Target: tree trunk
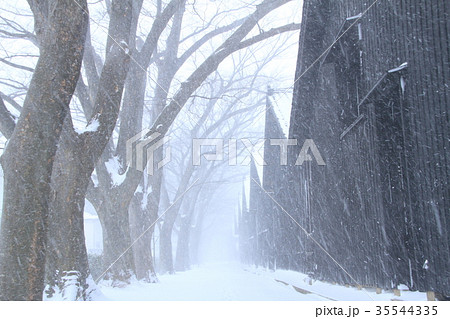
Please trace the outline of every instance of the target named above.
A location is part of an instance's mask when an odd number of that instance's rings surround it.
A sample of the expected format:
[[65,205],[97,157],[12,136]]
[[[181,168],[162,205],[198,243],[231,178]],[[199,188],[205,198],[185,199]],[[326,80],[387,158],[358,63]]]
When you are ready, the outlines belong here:
[[203,223],[206,210],[204,206],[201,211],[199,213],[192,233],[192,237],[190,243],[189,251],[190,257],[190,261],[191,265],[199,265],[200,261],[199,256],[199,248],[202,236],[203,228]]
[[152,226],[157,217],[157,208],[149,210],[147,205],[143,206],[144,198],[144,194],[140,193],[136,193],[131,202],[129,211],[130,215],[131,233],[131,237],[133,242],[137,240],[133,247],[134,256],[136,271],[136,275],[137,279],[152,283],[158,282],[153,262],[153,257],[151,244],[154,230],[154,225]]
[[181,218],[180,229],[178,236],[177,245],[175,264],[175,271],[184,271],[190,269],[190,257],[189,253],[190,241],[191,217],[192,216],[191,212],[187,212],[187,214]]
[[160,238],[160,263],[159,272],[163,274],[166,273],[173,274],[174,272],[173,262],[172,241],[172,232],[175,221],[177,217],[180,206],[180,202],[171,207],[164,217],[164,222],[161,229]]
[[178,235],[176,255],[175,264],[175,271],[184,271],[190,269],[190,244],[191,234],[192,220],[195,214],[195,210],[199,194],[201,193],[202,187],[197,187],[189,197],[189,201],[184,201],[184,210],[180,219],[180,230]]
[[[127,173],[118,170],[117,174],[127,174],[125,180],[119,186],[111,178],[110,174],[105,167],[105,163],[116,158],[124,168],[126,161],[126,142],[141,130],[147,73],[145,71],[150,65],[150,59],[157,46],[158,40],[174,13],[185,0],[172,0],[155,19],[152,27],[142,48],[139,52],[132,48],[134,62],[131,66],[126,86],[120,120],[120,131],[116,150],[106,149],[102,157],[102,161],[98,162],[96,167],[99,185],[89,190],[88,197],[96,208],[103,226],[105,262],[113,263],[127,247],[121,241],[119,250],[114,240],[110,245],[110,238],[117,237],[130,245],[129,210],[127,206],[131,201],[138,186],[142,179],[142,173],[131,167],[128,168]],[[105,274],[119,285],[121,280],[129,281],[127,273],[134,272],[133,256],[126,254],[123,258],[128,259],[124,262],[118,262]],[[147,273],[150,279],[154,275],[153,265],[141,260],[137,260],[144,263],[139,265],[139,278]],[[151,255],[151,251],[138,249],[135,251],[138,259],[141,253]],[[158,205],[152,205],[151,210],[156,209],[156,211],[146,212],[145,216],[157,214]],[[111,204],[105,204],[106,199],[113,199],[117,205]],[[144,216],[135,216],[131,211],[131,218],[139,218]],[[152,185],[153,189],[157,189],[159,185]],[[159,194],[155,197],[159,203]],[[115,218],[122,220],[122,225]],[[117,234],[114,229],[119,229]],[[120,210],[116,209],[120,204]]]
[[[79,134],[74,131],[70,115],[64,125],[64,130],[57,156],[57,169],[53,177],[54,196],[51,200],[52,213],[55,217],[55,227],[49,235],[52,249],[52,264],[48,268],[49,288],[45,291],[50,296],[59,290],[65,299],[88,299],[95,286],[90,280],[84,236],[83,224],[84,202],[91,175],[94,170],[95,165],[108,143],[117,119],[121,102],[124,84],[128,70],[130,58],[125,46],[130,36],[132,1],[112,1],[106,59],[99,80],[97,93],[89,124],[95,122],[99,125],[94,129],[88,129]],[[109,237],[110,239],[117,230],[119,239],[121,227],[128,227],[127,207],[123,208],[122,202],[112,210],[111,217],[107,215],[106,224],[113,224]],[[120,250],[129,245],[130,239],[111,244]],[[126,212],[124,220],[120,219],[121,213],[120,209]],[[126,274],[120,274],[120,278],[130,277]],[[109,200],[102,203],[111,206]],[[111,263],[112,256],[106,260]]]
[[[212,188],[204,189],[203,185],[196,196],[197,200],[195,205],[192,210],[193,215],[191,218],[191,228],[193,228],[192,237],[189,241],[189,259],[190,265],[194,264],[199,265],[199,248],[202,235],[203,228],[204,218],[209,209],[209,205],[212,200],[215,193],[216,189]],[[192,220],[195,216],[195,226]],[[199,194],[203,194],[201,198],[199,198]],[[196,215],[194,211],[195,210],[199,212]]]
[[131,248],[130,228],[128,210],[129,206],[129,201],[122,201],[119,195],[115,194],[114,198],[108,198],[102,203],[97,212],[101,222],[103,230],[103,254],[105,269],[104,280],[112,280],[112,286],[118,287],[122,287],[130,282],[131,277],[135,274],[133,251]]
[[[44,286],[47,222],[48,218],[48,203],[50,199],[50,184],[53,162],[64,119],[69,109],[68,107],[77,82],[80,71],[88,20],[86,1],[59,0],[52,1],[47,22],[48,26],[42,35],[40,43],[40,56],[33,75],[21,115],[2,158],[2,164],[4,172],[4,196],[0,243],[0,300],[41,300]],[[29,1],[31,5],[38,6],[37,2]]]
[[85,243],[83,214],[85,202],[85,195],[89,179],[89,172],[85,170],[86,164],[82,161],[83,157],[79,152],[83,149],[71,128],[70,116],[66,119],[59,149],[56,156],[52,174],[52,199],[49,206],[49,220],[48,253],[46,267],[47,286],[45,292],[48,298],[53,297],[55,293],[60,295],[64,300],[90,300],[90,295],[96,287],[90,275]]

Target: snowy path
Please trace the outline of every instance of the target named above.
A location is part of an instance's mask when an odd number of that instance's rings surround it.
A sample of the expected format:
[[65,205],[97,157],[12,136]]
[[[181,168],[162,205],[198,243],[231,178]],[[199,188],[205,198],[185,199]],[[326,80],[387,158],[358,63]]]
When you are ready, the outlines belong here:
[[326,300],[315,295],[305,295],[296,291],[291,287],[276,281],[268,276],[253,273],[246,271],[239,264],[227,264],[225,265],[214,265],[198,268],[185,272],[181,272],[174,275],[169,275],[159,276],[160,283],[156,284],[149,284],[137,282],[125,288],[120,288],[102,287],[102,291],[106,298],[112,300],[152,300],[191,301],[195,300],[204,301],[215,301],[219,300],[232,301],[242,300],[246,301],[257,300],[271,300],[275,301],[282,300]]
[[100,285],[102,291],[106,300],[177,301],[300,301],[318,301],[341,300],[345,301],[370,300],[382,301],[397,300],[426,300],[426,294],[418,292],[402,291],[401,297],[395,295],[390,291],[385,291],[380,294],[376,294],[375,290],[359,290],[353,287],[347,287],[316,281],[309,284],[310,280],[306,275],[292,271],[278,270],[274,272],[258,269],[245,269],[241,264],[213,264],[173,275],[167,275],[159,276],[160,283],[154,284],[149,284],[141,282],[135,282],[125,288],[114,288]]

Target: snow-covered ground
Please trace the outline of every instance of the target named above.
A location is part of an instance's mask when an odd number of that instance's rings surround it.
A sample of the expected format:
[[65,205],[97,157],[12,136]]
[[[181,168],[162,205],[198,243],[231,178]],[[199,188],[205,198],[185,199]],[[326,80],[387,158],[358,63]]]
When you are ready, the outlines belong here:
[[351,287],[346,287],[315,281],[310,285],[307,276],[296,272],[280,270],[274,272],[261,269],[247,268],[238,264],[213,264],[173,275],[159,276],[160,283],[154,284],[149,284],[137,281],[124,288],[116,288],[100,285],[102,292],[107,300],[188,301],[293,301],[318,301],[341,300],[349,301],[364,300],[388,301],[393,300],[415,300],[426,301],[425,293],[401,291],[401,296],[396,296],[391,292],[385,292],[378,294],[374,291],[361,290]]
[[408,291],[406,286],[399,287],[401,296],[395,296],[393,291],[383,291],[379,295],[374,288],[363,288],[359,290],[355,287],[347,287],[324,282],[311,280],[307,275],[293,271],[279,270],[272,272],[260,269],[255,269],[250,271],[256,275],[273,278],[276,281],[286,283],[293,287],[298,291],[307,295],[311,295],[322,298],[317,298],[314,300],[359,301],[389,301],[393,300],[412,301],[427,301],[426,293]]
[[293,289],[275,281],[269,276],[259,276],[243,270],[238,264],[217,264],[198,268],[185,272],[181,272],[174,275],[167,275],[159,276],[160,283],[154,284],[148,284],[140,282],[136,282],[125,288],[101,287],[103,293],[107,299],[114,300],[155,300],[160,301],[164,300],[177,301],[213,301],[224,300],[228,301],[245,300],[318,300],[313,297],[300,295]]

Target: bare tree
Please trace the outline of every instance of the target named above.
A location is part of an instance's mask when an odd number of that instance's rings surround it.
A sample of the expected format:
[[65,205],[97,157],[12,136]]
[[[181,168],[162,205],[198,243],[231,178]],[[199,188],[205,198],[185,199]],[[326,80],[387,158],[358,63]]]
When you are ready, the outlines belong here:
[[[74,131],[71,115],[66,119],[60,145],[56,157],[55,166],[52,177],[53,197],[50,207],[51,220],[49,236],[49,244],[52,249],[47,268],[49,286],[45,292],[50,296],[56,291],[60,290],[64,298],[89,299],[93,283],[88,281],[89,271],[86,249],[84,241],[83,220],[84,202],[91,175],[100,156],[107,145],[116,124],[121,104],[123,88],[130,64],[129,45],[135,36],[130,34],[132,29],[133,9],[138,2],[128,1],[111,1],[107,44],[106,45],[106,58],[96,85],[97,91],[92,105],[84,105],[84,110],[89,123],[83,133]],[[71,291],[77,286],[75,294]],[[127,264],[126,259],[121,260]]]
[[[48,204],[51,199],[50,192],[50,179],[55,155],[64,120],[69,111],[69,104],[77,82],[80,70],[88,21],[87,5],[85,1],[75,2],[71,0],[51,1],[36,1],[28,0],[29,4],[34,14],[36,34],[39,40],[40,56],[31,81],[20,117],[12,133],[7,147],[2,157],[2,164],[5,175],[5,182],[0,244],[0,300],[41,300],[44,283],[44,269],[46,249],[46,235],[48,219]],[[12,124],[6,113],[7,124],[7,134],[11,133]]]
[[[208,33],[179,56],[178,51],[178,30],[183,16],[181,11],[174,19],[164,55],[164,64],[160,69],[153,107],[153,118],[150,132],[159,132],[162,136],[166,134],[181,109],[191,96],[216,69],[222,61],[233,53],[278,34],[299,29],[299,24],[290,24],[270,30],[244,40],[261,18],[290,0],[283,0],[271,1],[267,0],[257,6],[254,12],[240,21],[218,29]],[[131,167],[126,168],[126,141],[140,131],[142,116],[144,91],[130,94],[130,100],[125,99],[120,119],[121,125],[119,133],[117,148],[107,148],[102,158],[102,162],[97,165],[98,185],[91,184],[88,194],[88,198],[98,212],[103,225],[115,225],[114,242],[128,243],[123,239],[129,237],[128,207],[142,179],[142,173]],[[218,49],[213,52],[204,62],[197,67],[168,102],[167,98],[171,85],[177,71],[207,40],[231,30],[237,27]],[[127,247],[114,245],[115,251],[110,252],[106,241],[105,244],[105,255],[112,258],[104,258],[108,265],[119,267],[120,263],[113,263]],[[154,209],[158,209],[160,177],[157,175],[153,177],[152,194],[148,198],[152,203]],[[136,61],[142,61],[137,72],[141,72],[149,67],[151,59],[144,55],[145,44],[141,51],[137,53]],[[142,83],[131,82],[135,78],[130,78],[130,90],[142,87]],[[116,171],[112,174],[105,164],[115,162]],[[124,175],[119,184],[111,179],[111,175]],[[129,108],[132,104],[136,109]],[[150,216],[155,216],[154,211]]]

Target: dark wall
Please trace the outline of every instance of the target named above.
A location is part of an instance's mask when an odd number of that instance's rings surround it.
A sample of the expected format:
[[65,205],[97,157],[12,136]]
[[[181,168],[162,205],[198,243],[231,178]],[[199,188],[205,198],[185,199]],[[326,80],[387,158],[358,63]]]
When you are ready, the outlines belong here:
[[278,197],[304,228],[346,271],[334,263],[326,253],[297,229],[301,243],[292,254],[297,254],[298,265],[289,267],[309,273],[317,278],[332,281],[390,288],[403,284],[422,291],[427,290],[450,294],[449,271],[449,173],[449,34],[448,2],[442,0],[428,1],[379,1],[364,13],[373,1],[349,0],[305,0],[301,33],[289,138],[298,138],[300,146],[307,137],[313,139],[325,160],[326,167],[318,166],[316,162],[307,162],[301,166],[293,166],[299,149],[292,147],[289,154],[290,165],[284,179],[289,189]]

